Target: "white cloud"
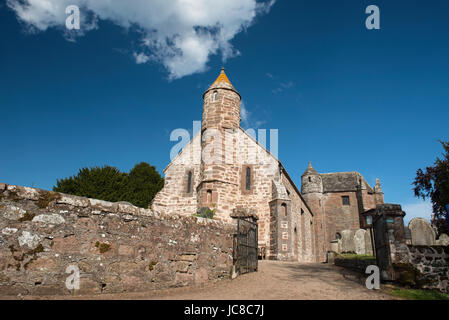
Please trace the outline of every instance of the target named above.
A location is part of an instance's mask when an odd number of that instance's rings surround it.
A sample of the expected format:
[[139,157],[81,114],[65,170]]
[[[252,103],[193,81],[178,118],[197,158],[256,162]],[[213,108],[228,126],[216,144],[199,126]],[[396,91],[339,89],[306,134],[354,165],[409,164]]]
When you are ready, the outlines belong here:
[[240,115],[243,126],[243,127],[247,128],[251,127],[254,129],[258,129],[262,125],[266,123],[266,121],[262,121],[253,119],[252,112],[248,111],[248,110],[244,101],[242,99],[240,109]]
[[229,43],[236,35],[250,26],[256,17],[269,11],[276,0],[154,0],[7,0],[7,5],[14,10],[19,20],[25,22],[30,30],[44,31],[50,28],[57,28],[64,29],[66,17],[65,8],[69,5],[77,5],[81,11],[81,31],[76,34],[81,35],[88,31],[98,27],[97,20],[107,20],[126,29],[134,28],[141,34],[142,42],[134,54],[137,63],[144,63],[150,60],[162,63],[169,72],[169,78],[174,79],[206,70],[210,55],[221,54],[223,61],[240,53]]
[[404,218],[404,221],[406,225],[414,218],[419,217],[423,218],[429,221],[433,212],[431,203],[427,202],[419,202],[417,203],[407,204],[403,206],[402,207],[403,211],[405,211],[406,215]]
[[142,64],[148,62],[150,59],[151,58],[143,53],[136,54],[138,53],[133,53],[133,55],[137,64]]
[[293,87],[294,85],[294,83],[290,81],[288,82],[283,82],[278,85],[280,86],[273,90],[272,91],[273,94],[277,94],[282,92]]
[[240,110],[241,115],[241,119],[245,126],[248,126],[249,114],[248,110],[246,108],[244,101],[241,101]]

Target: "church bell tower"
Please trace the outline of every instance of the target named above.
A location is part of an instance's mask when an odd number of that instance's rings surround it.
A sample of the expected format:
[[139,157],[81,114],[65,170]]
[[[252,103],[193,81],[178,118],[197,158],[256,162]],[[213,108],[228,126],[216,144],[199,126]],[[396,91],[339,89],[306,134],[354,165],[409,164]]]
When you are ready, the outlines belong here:
[[229,153],[235,153],[235,148],[230,147],[225,140],[227,139],[235,141],[240,127],[240,110],[241,96],[235,89],[222,68],[218,77],[206,91],[203,96],[203,114],[201,134],[201,150],[200,183],[197,189],[198,195],[198,207],[208,207],[216,210],[217,218],[227,220],[235,205],[235,200],[240,196],[236,193],[239,183],[239,166],[232,161],[229,161]]

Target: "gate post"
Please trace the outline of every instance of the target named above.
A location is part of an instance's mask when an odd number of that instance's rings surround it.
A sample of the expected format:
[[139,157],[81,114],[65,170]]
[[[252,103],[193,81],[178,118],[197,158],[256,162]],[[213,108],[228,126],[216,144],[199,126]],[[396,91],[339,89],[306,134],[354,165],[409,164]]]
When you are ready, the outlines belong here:
[[376,212],[373,223],[374,227],[374,234],[377,264],[381,271],[382,280],[391,281],[397,280],[398,276],[395,272],[394,265],[406,262],[408,261],[408,249],[406,243],[406,239],[403,218],[405,214],[402,210],[401,206],[397,204],[380,204],[376,206]]

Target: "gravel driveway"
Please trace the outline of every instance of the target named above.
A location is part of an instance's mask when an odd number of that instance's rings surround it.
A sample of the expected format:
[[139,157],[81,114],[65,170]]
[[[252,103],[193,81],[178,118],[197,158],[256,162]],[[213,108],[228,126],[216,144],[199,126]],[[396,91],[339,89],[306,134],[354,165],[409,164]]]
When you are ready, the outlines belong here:
[[210,300],[218,300],[222,299],[231,300],[307,300],[311,299],[326,300],[366,300],[395,299],[383,290],[373,291],[366,289],[363,276],[333,265],[321,264],[300,264],[287,262],[269,261],[259,261],[259,272],[243,275],[233,280],[227,280],[200,287],[177,288],[165,290],[142,293],[112,294],[105,294],[97,296],[71,297],[23,297],[27,299],[130,299]]

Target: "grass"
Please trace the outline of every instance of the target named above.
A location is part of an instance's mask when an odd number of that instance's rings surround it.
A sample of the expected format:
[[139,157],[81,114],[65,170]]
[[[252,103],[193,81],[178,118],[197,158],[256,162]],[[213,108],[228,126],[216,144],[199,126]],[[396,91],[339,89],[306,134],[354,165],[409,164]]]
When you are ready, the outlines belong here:
[[35,214],[31,213],[30,214],[27,210],[23,217],[22,217],[19,219],[18,220],[19,222],[32,221],[32,220],[35,216]]
[[367,260],[373,260],[377,259],[373,256],[372,255],[360,254],[345,253],[339,255],[338,258],[346,259],[350,259]]
[[391,293],[394,297],[395,296],[412,300],[449,300],[449,295],[435,290],[410,289],[406,289],[400,288],[402,289],[393,289]]
[[61,195],[55,192],[51,191],[42,191],[42,192],[38,199],[37,203],[36,203],[39,208],[44,209],[48,207],[48,206],[52,201],[60,199]]

